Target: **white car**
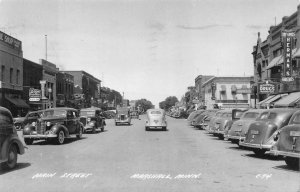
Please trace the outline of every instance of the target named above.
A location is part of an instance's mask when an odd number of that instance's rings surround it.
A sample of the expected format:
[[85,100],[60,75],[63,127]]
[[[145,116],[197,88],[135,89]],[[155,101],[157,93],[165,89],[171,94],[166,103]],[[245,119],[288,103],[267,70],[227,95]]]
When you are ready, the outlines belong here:
[[146,123],[145,128],[146,132],[147,131],[151,129],[160,129],[164,131],[168,130],[167,129],[166,113],[165,112],[163,109],[148,109],[146,113],[147,115]]

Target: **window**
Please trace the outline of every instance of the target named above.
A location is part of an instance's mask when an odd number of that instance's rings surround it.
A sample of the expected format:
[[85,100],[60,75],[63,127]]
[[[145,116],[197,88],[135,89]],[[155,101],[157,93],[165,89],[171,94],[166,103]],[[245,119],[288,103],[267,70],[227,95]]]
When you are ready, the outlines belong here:
[[1,70],[1,81],[4,81],[5,77],[4,75],[5,73],[5,67],[6,66],[2,65]]
[[10,68],[10,81],[8,82],[12,83],[13,75],[13,68]]
[[16,79],[16,84],[19,84],[19,80],[20,76],[19,78],[20,74],[20,70],[17,70]]

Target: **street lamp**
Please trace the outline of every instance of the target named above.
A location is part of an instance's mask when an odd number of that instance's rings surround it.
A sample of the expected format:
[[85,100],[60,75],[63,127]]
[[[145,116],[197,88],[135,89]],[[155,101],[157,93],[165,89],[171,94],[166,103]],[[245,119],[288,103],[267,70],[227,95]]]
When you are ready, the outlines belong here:
[[51,99],[52,89],[50,88],[48,88],[49,96],[49,108],[52,108]]

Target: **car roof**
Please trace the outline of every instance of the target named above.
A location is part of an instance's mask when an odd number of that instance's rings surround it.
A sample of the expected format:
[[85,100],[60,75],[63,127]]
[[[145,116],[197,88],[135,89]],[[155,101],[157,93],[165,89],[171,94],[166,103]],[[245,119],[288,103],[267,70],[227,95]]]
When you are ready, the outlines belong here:
[[92,107],[88,108],[82,108],[81,111],[86,111],[99,110],[103,110],[101,108],[95,107]]

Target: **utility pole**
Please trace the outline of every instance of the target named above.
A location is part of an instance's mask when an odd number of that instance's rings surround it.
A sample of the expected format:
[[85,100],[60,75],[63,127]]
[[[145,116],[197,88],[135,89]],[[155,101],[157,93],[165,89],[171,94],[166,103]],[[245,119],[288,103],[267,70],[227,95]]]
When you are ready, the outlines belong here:
[[47,35],[45,35],[45,59],[47,62]]

